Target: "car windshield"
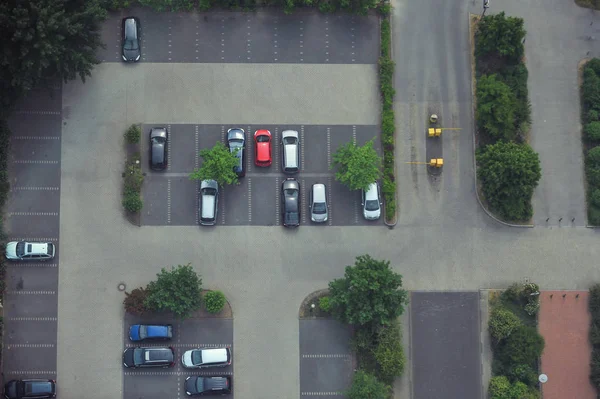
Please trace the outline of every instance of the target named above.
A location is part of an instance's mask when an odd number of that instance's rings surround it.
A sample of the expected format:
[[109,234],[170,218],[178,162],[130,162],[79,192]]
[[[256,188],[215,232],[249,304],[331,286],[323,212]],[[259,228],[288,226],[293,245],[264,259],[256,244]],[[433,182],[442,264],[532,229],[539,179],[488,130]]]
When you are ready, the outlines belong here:
[[296,142],[296,138],[294,137],[285,137],[283,140],[284,144],[295,144]]
[[238,147],[242,145],[243,144],[243,140],[241,139],[230,139],[229,142],[231,147]]
[[196,350],[192,352],[192,362],[194,365],[198,365],[202,363],[202,356],[201,351],[197,350]]
[[163,137],[157,136],[158,137],[153,137],[151,138],[151,142],[154,144],[161,144],[165,142],[167,140]]
[[212,188],[203,188],[202,190],[202,194],[205,195],[210,195],[212,196],[216,195],[216,189]]
[[288,224],[297,224],[298,222],[298,213],[296,212],[287,212],[285,213],[286,219]]
[[314,203],[313,206],[313,213],[316,214],[325,214],[327,209],[326,204],[324,203]]
[[47,249],[47,253],[48,255],[52,255],[53,251],[53,244],[49,243],[48,242]]
[[125,41],[124,45],[124,49],[127,50],[138,50],[138,45],[137,41],[130,39],[129,39]]
[[144,363],[144,350],[140,348],[136,348],[134,351],[134,363],[135,365],[139,365]]
[[365,209],[368,211],[375,211],[379,209],[379,202],[376,200],[367,200],[365,204]]
[[25,242],[18,242],[16,246],[16,255],[19,256],[23,256],[24,254],[25,246]]
[[258,137],[257,135],[256,141],[259,142],[263,143],[265,142],[269,142],[270,140],[269,136],[265,135],[259,135]]
[[196,388],[198,392],[204,392],[204,378],[197,378],[196,381]]
[[288,197],[296,198],[298,193],[297,192],[295,189],[286,189],[285,191],[285,195]]
[[50,384],[47,382],[43,382],[38,381],[34,382],[27,382],[25,385],[25,391],[24,393],[28,395],[38,395],[51,392],[50,391]]
[[145,325],[141,325],[139,328],[139,338],[141,339],[145,339],[147,336],[147,327]]

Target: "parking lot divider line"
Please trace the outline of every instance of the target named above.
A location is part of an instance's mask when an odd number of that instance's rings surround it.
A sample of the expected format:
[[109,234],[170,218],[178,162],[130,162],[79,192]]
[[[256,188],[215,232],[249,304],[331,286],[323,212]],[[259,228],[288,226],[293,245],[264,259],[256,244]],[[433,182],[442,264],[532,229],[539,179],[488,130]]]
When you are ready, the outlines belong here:
[[248,209],[249,223],[253,222],[252,221],[252,203],[251,178],[249,178],[247,179],[248,189]]
[[353,143],[356,145],[357,144],[356,127],[354,124],[352,127],[352,133]]
[[328,192],[327,190],[328,198],[328,208],[329,206],[328,213],[328,225],[332,227],[332,207],[333,209],[332,202],[332,178],[328,176]]
[[304,125],[301,125],[300,141],[301,149],[301,160],[302,164],[300,168],[302,170],[304,167],[305,169],[305,149],[304,136],[305,138],[304,129]]
[[171,222],[171,179],[166,180],[168,184],[167,189],[167,223],[170,224]]
[[275,166],[274,170],[279,171],[279,161],[280,155],[279,157],[280,149],[280,141],[278,131],[278,127],[275,127],[273,142],[274,141],[274,153],[275,162],[274,160]]
[[194,165],[196,170],[199,166],[199,126],[197,125],[195,125],[195,161]]
[[247,127],[247,135],[246,135],[248,143],[246,143],[247,161],[247,173],[250,173],[252,170],[252,158],[254,154],[254,142],[253,137],[252,128],[249,124]]
[[275,186],[276,192],[275,196],[276,200],[275,208],[276,216],[275,221],[276,219],[276,225],[279,226],[280,224],[280,191],[279,187],[280,182],[279,181],[279,177],[275,177]]
[[308,213],[307,209],[306,200],[306,192],[305,181],[303,178],[301,181],[301,193],[302,199],[301,197],[302,215],[302,223],[306,225],[306,214]]
[[225,204],[224,197],[225,191],[223,188],[221,191],[220,208],[221,206],[221,224],[224,225],[225,225],[226,221],[225,220]]
[[[167,146],[168,146],[167,150],[169,155],[172,154],[171,149],[171,143],[173,134],[172,133],[171,126],[170,123],[167,127],[168,134],[172,135],[171,136],[171,137],[167,142]],[[171,167],[171,162],[167,162],[167,171],[170,171]]]
[[328,170],[331,166],[331,131],[330,127],[327,127],[327,158]]

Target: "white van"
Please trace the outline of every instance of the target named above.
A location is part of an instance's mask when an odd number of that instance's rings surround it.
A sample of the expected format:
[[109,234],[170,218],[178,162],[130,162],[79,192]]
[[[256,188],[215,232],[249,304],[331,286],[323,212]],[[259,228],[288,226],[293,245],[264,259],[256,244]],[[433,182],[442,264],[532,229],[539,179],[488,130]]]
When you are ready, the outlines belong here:
[[297,173],[299,170],[299,135],[297,131],[291,130],[286,130],[282,132],[282,138],[281,142],[282,148],[282,166],[283,172],[288,174]]

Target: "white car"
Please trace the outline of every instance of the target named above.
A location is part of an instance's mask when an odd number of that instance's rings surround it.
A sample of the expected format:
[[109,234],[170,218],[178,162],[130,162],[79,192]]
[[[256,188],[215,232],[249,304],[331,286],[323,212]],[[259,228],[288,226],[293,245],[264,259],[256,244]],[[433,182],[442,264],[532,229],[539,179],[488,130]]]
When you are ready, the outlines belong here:
[[219,186],[215,180],[203,180],[200,185],[199,206],[199,219],[201,225],[212,226],[216,224],[218,209]]
[[381,215],[381,204],[379,187],[376,181],[370,184],[367,190],[362,190],[362,200],[361,204],[363,208],[363,215],[366,220],[378,220]]
[[54,258],[56,250],[54,243],[37,243],[21,241],[17,242],[14,242],[10,242],[6,244],[6,249],[5,254],[7,259],[12,260],[48,260]]
[[231,365],[231,353],[229,348],[213,348],[209,349],[195,349],[186,351],[182,356],[182,365],[187,368],[196,368],[219,367],[226,367]]

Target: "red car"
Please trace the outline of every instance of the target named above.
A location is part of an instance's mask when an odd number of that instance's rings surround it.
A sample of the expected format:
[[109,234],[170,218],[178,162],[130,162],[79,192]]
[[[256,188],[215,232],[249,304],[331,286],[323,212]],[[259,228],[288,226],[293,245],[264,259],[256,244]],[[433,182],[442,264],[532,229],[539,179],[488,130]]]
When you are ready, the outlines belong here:
[[272,164],[271,149],[271,142],[272,137],[270,131],[266,130],[257,130],[254,135],[255,147],[255,165],[261,167],[267,167]]

